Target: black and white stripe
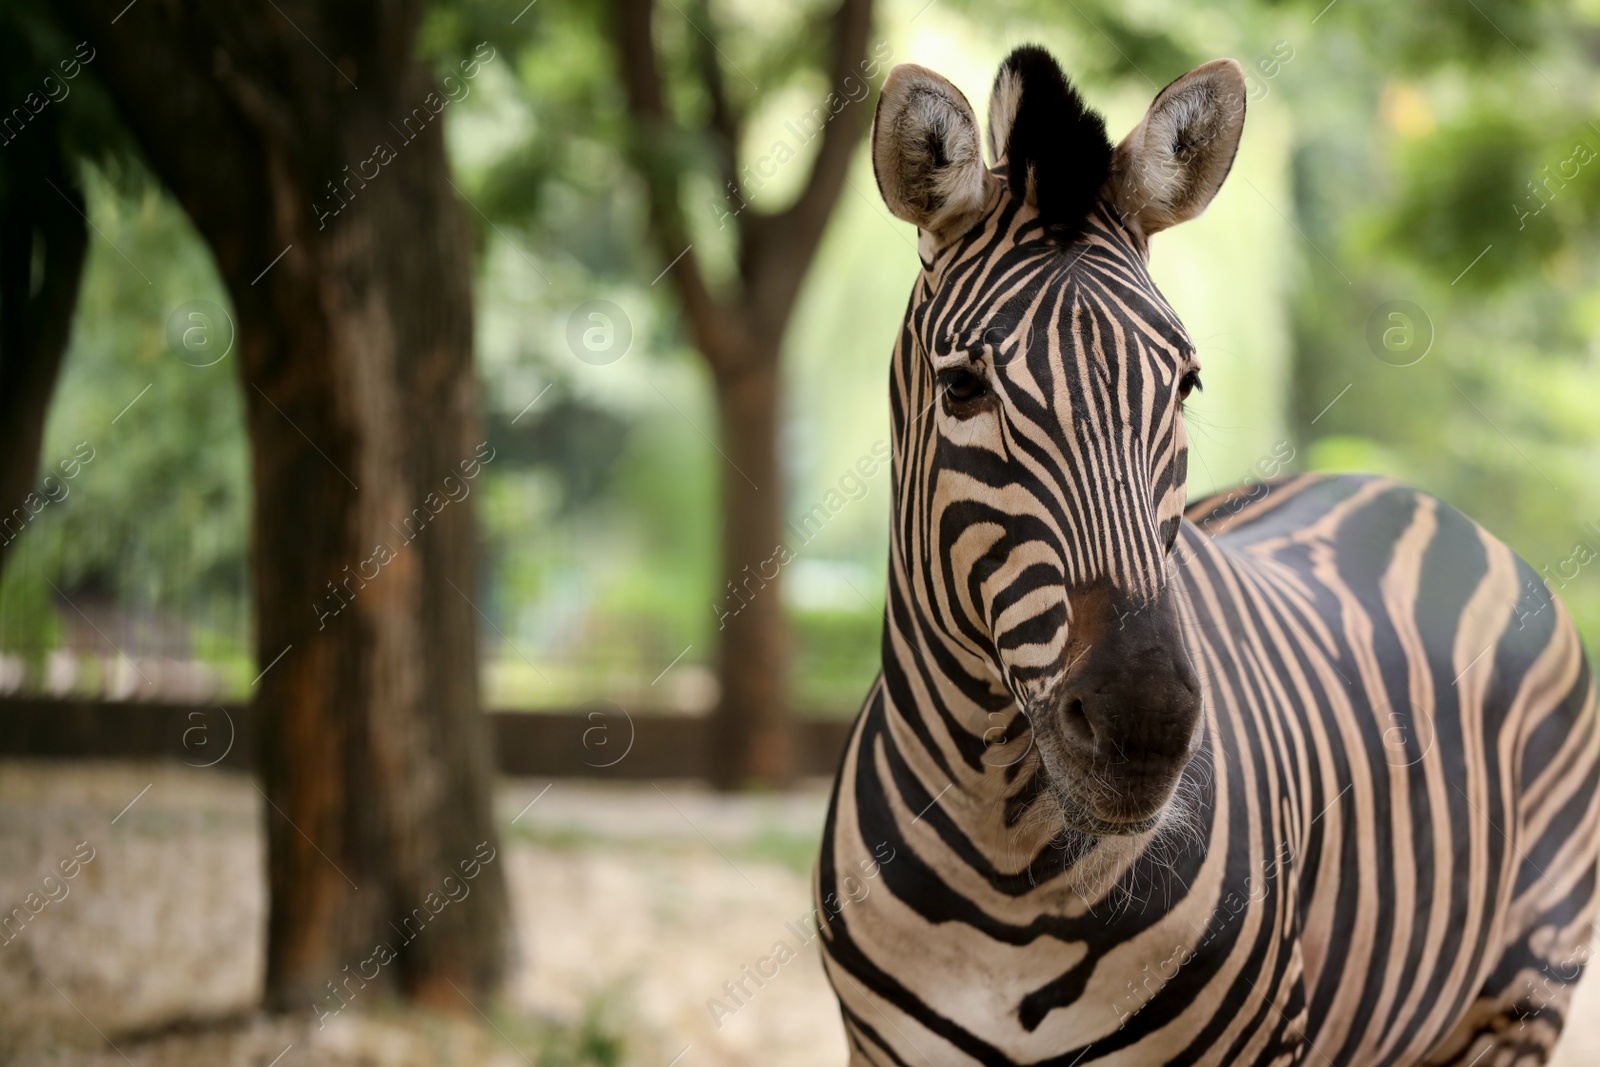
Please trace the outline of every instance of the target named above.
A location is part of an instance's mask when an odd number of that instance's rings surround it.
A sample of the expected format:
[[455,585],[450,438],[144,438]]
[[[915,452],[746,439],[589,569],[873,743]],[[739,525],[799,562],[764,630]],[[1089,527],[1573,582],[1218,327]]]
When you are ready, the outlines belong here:
[[[1145,121],[1106,159],[1066,79],[1029,49],[1002,67],[990,126],[997,166],[971,173],[976,126],[964,97],[931,72],[901,66],[887,82],[874,134],[874,161],[890,208],[922,228],[923,265],[895,351],[892,382],[895,498],[882,672],[855,727],[836,785],[816,875],[825,957],[857,1064],[1543,1064],[1558,1035],[1590,932],[1600,831],[1600,739],[1594,684],[1570,617],[1510,550],[1448,505],[1385,479],[1305,475],[1183,506],[1187,463],[1181,400],[1199,373],[1192,345],[1145,270],[1149,234],[1202,211],[1231,163],[1243,110],[1230,111],[1237,66],[1209,63],[1161,92]],[[1074,160],[1091,164],[1094,197],[1053,185]],[[842,909],[844,879],[871,869],[879,887]],[[1040,149],[1040,123],[1060,122],[1080,142]]]

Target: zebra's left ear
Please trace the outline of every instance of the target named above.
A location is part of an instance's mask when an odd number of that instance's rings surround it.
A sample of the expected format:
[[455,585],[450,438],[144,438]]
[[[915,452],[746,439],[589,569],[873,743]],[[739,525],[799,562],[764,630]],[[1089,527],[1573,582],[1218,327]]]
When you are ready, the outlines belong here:
[[1146,236],[1200,215],[1219,189],[1235,158],[1244,123],[1246,91],[1242,67],[1230,58],[1206,63],[1171,83],[1157,95],[1143,120],[1114,150],[1106,196],[1128,224]]

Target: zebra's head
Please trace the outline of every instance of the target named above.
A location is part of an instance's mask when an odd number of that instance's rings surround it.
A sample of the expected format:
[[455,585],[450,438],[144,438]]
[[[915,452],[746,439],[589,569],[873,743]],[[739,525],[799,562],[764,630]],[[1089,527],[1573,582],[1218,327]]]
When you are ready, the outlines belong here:
[[884,85],[874,125],[872,153],[879,188],[893,214],[918,226],[921,264],[895,357],[896,572],[944,644],[938,653],[981,708],[1020,705],[1047,783],[1070,827],[1091,834],[1135,834],[1156,825],[1201,738],[1201,687],[1185,646],[1171,561],[1185,501],[1187,444],[1182,403],[1200,381],[1195,348],[1147,272],[1148,237],[1203,211],[1231,168],[1242,130],[1245,89],[1241,67],[1229,59],[1205,64],[1162,89],[1138,126],[1116,147],[1047,52],[1030,46],[1013,52],[996,75],[987,125],[992,167],[985,165],[977,119],[963,93],[934,72],[910,64],[896,67]]

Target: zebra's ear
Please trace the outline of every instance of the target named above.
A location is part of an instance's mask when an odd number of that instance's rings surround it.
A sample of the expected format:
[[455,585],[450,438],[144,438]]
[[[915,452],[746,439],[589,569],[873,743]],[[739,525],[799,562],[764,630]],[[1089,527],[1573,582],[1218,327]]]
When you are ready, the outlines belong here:
[[1231,58],[1208,62],[1169,84],[1156,97],[1143,120],[1114,150],[1107,197],[1126,222],[1145,236],[1200,215],[1212,199],[1230,170],[1239,144],[1245,116],[1245,83],[1241,66]]
[[891,71],[883,86],[873,123],[872,156],[876,180],[887,206],[895,216],[935,235],[965,222],[986,203],[992,178],[983,161],[980,132],[971,106],[963,94],[939,74],[915,64],[899,64]]

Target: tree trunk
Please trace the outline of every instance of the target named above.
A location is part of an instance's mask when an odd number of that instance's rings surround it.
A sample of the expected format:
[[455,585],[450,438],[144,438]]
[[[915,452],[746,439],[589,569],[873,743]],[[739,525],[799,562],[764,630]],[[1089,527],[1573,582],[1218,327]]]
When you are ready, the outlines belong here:
[[[460,1001],[447,982],[479,988],[495,978],[503,911],[498,871],[467,889],[483,891],[474,905],[445,906],[446,875],[467,886],[459,866],[494,852],[487,755],[478,707],[471,487],[485,457],[474,435],[468,236],[446,182],[441,138],[415,142],[345,210],[351,213],[324,243],[309,231],[293,235],[315,251],[285,269],[270,307],[291,351],[318,357],[285,359],[246,351],[252,436],[256,446],[256,584],[260,597],[260,663],[284,657],[263,679],[260,702],[281,709],[281,729],[268,732],[262,775],[279,810],[268,815],[273,895],[268,960],[269,987],[281,1005],[312,996],[335,1008],[323,985],[388,943],[410,992],[446,1003]],[[246,334],[270,335],[271,323],[241,320]],[[402,233],[407,254],[394,255]]]
[[787,706],[786,670],[788,633],[781,595],[782,567],[788,563],[783,545],[781,467],[777,456],[781,374],[776,357],[740,361],[737,370],[715,376],[722,446],[727,456],[722,465],[722,590],[720,664],[721,695],[713,719],[711,767],[715,786],[731,790],[754,782],[777,787],[788,783],[792,773],[792,731]]
[[[271,1006],[326,1015],[371,998],[368,985],[396,987],[410,996],[466,1010],[462,995],[488,990],[501,974],[507,905],[492,816],[486,727],[478,706],[472,488],[491,452],[478,448],[471,352],[471,234],[449,183],[441,117],[404,123],[435,89],[430,72],[412,58],[420,6],[139,4],[109,26],[119,4],[80,0],[76,22],[103,55],[96,64],[152,166],[188,211],[216,256],[238,317],[240,370],[252,445],[256,619],[270,889],[266,993]],[[370,166],[377,145],[389,146],[388,160]]]
[[[776,450],[780,431],[778,350],[801,287],[846,179],[850,158],[870,112],[858,102],[833,108],[804,186],[790,205],[774,215],[744,205],[734,216],[740,280],[737,294],[719,299],[701,269],[684,212],[684,144],[707,144],[725,189],[736,194],[741,186],[738,158],[745,139],[740,113],[725,90],[715,19],[702,3],[690,17],[698,33],[690,40],[699,89],[708,105],[705,126],[685,130],[669,106],[663,70],[655,45],[656,0],[612,0],[612,26],[621,81],[632,121],[630,153],[647,189],[652,235],[677,291],[692,334],[716,379],[723,457],[723,582],[718,591],[720,701],[714,715],[711,750],[714,783],[725,790],[753,783],[780,785],[792,778],[791,727],[787,704],[787,630],[779,593],[779,571],[788,562],[781,535],[783,504]],[[865,57],[873,0],[840,0],[832,20],[833,39],[826,70],[828,85],[844,87],[874,75]]]
[[42,505],[28,499],[39,473],[40,451],[48,407],[68,341],[85,258],[87,235],[81,194],[62,154],[55,112],[48,110],[4,148],[6,155],[0,159],[0,575],[13,543]]

